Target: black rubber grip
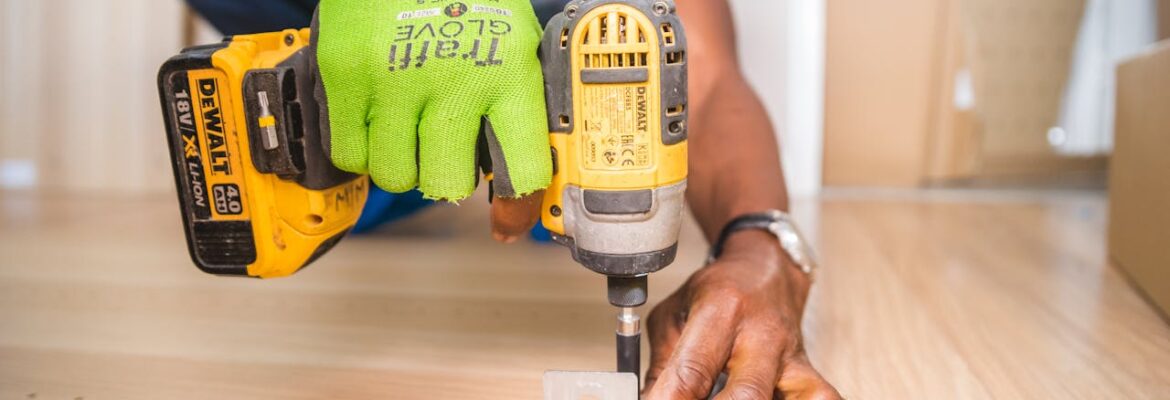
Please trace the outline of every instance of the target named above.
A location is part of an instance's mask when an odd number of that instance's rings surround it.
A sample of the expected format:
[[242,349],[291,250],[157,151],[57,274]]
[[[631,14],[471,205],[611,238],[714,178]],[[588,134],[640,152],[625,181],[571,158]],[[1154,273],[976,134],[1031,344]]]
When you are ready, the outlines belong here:
[[653,208],[653,191],[649,189],[628,191],[602,191],[585,189],[583,195],[583,204],[586,210],[595,214],[617,215],[630,214],[641,214],[650,212]]

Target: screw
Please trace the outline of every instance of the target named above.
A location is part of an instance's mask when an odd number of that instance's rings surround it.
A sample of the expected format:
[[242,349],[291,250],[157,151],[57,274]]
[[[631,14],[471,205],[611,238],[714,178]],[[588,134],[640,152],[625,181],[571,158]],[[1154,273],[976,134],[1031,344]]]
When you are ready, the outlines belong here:
[[562,211],[560,207],[556,205],[552,205],[550,209],[550,214],[555,217],[559,217],[562,215]]
[[659,15],[664,15],[666,14],[671,10],[668,4],[664,2],[656,2],[653,6],[653,11]]
[[679,121],[674,121],[669,124],[668,129],[671,134],[676,134],[676,135],[681,133],[683,129],[683,122]]
[[578,10],[578,6],[570,4],[571,5],[567,5],[564,11],[565,16],[570,19],[575,18],[576,15]]
[[284,42],[286,46],[292,46],[294,43],[295,39],[293,35],[291,34],[287,34],[284,38]]

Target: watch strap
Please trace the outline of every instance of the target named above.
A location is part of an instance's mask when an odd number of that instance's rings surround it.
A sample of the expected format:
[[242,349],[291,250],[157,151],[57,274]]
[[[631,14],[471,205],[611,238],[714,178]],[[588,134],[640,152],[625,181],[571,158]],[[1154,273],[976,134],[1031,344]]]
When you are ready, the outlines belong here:
[[733,219],[723,227],[716,242],[714,243],[709,252],[708,263],[712,262],[721,255],[726,242],[732,234],[744,230],[754,229],[761,230],[771,233],[769,226],[776,221],[777,216],[773,211],[744,214]]

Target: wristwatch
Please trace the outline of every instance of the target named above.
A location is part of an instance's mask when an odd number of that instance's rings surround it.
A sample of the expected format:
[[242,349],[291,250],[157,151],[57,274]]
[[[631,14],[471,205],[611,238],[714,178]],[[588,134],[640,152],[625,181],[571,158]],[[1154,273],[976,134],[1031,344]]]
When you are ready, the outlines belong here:
[[718,239],[712,247],[709,254],[708,263],[714,262],[721,254],[725,243],[732,234],[739,231],[751,229],[757,229],[767,231],[777,238],[781,247],[805,274],[812,276],[814,271],[817,267],[814,251],[805,238],[800,232],[789,214],[779,210],[769,210],[764,212],[747,214],[738,217],[729,222],[721,231]]

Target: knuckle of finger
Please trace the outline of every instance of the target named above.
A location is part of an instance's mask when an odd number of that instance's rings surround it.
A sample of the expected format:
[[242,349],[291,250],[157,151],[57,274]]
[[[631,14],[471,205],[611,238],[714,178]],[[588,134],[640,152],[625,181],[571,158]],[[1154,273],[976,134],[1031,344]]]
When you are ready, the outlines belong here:
[[734,287],[722,286],[707,292],[706,304],[710,307],[714,308],[718,313],[725,315],[741,316],[745,307],[745,295],[742,290]]
[[686,360],[681,362],[675,372],[676,377],[680,384],[676,389],[681,395],[690,396],[686,398],[705,398],[709,393],[713,384],[714,377],[703,364],[694,360]]
[[691,277],[689,283],[693,286],[707,286],[720,285],[723,280],[723,274],[719,273],[721,271],[711,268],[704,268],[695,272]]
[[767,337],[775,339],[777,343],[789,349],[800,342],[801,338],[799,331],[799,325],[793,324],[778,318],[765,318],[765,319],[753,321],[752,327],[761,334]]
[[729,400],[755,400],[770,399],[773,397],[771,391],[763,388],[757,385],[740,385],[733,388],[730,388],[727,394]]

